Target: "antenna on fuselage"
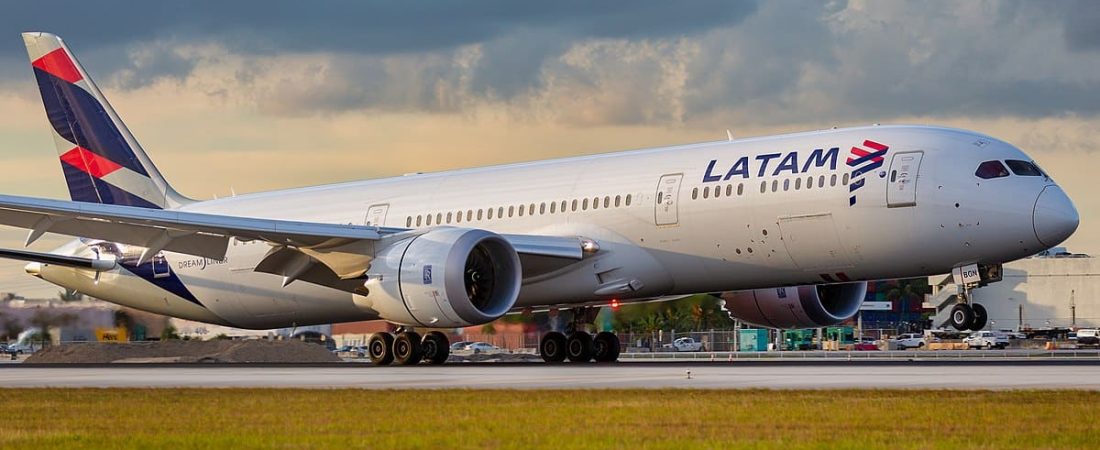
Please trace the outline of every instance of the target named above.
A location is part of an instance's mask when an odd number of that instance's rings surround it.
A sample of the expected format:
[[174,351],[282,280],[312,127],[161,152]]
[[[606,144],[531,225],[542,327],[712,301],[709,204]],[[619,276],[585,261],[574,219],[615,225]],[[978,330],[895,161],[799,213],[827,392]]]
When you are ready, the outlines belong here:
[[732,142],[734,140],[733,138],[732,131],[731,133],[730,129],[726,129],[727,139]]

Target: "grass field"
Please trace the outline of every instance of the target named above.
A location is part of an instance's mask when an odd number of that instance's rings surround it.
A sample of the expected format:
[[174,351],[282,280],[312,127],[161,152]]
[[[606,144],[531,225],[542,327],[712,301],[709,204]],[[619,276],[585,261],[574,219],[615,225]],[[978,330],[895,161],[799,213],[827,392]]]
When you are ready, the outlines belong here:
[[7,448],[480,448],[780,448],[923,449],[932,448],[1045,449],[1094,448],[1100,445],[1100,393],[1064,391],[871,391],[655,390],[563,391],[461,390],[413,391],[227,389],[1,389],[0,412],[5,427],[0,431],[0,446]]

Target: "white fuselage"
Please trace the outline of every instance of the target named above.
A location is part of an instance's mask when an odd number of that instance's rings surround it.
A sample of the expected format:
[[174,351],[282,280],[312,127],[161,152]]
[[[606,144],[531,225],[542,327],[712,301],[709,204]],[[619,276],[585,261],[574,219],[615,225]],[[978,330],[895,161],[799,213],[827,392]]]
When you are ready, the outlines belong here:
[[[426,174],[236,196],[188,205],[185,210],[216,214],[416,229],[443,226],[479,228],[501,233],[587,237],[601,245],[597,255],[562,269],[525,277],[516,308],[590,303],[607,297],[597,292],[607,274],[636,282],[631,293],[614,296],[622,302],[685,294],[932,275],[969,263],[1000,263],[1033,254],[1065,239],[1071,231],[1035,228],[1068,226],[1069,218],[1037,217],[1040,194],[1050,190],[1046,203],[1069,202],[1047,176],[1012,176],[984,179],[974,175],[980,162],[995,160],[1032,160],[1020,150],[1002,141],[962,130],[909,126],[876,126],[717,142]],[[263,243],[232,242],[224,262],[167,252],[158,275],[167,268],[195,299],[187,300],[123,268],[99,275],[82,270],[51,267],[38,276],[106,300],[185,318],[256,328],[375,319],[371,313],[354,305],[350,292],[302,282],[283,287],[281,277],[252,270],[271,247]],[[877,168],[874,157],[860,163],[861,155],[876,152],[879,145],[888,147]],[[62,250],[72,254],[89,254],[86,243],[74,242]]]

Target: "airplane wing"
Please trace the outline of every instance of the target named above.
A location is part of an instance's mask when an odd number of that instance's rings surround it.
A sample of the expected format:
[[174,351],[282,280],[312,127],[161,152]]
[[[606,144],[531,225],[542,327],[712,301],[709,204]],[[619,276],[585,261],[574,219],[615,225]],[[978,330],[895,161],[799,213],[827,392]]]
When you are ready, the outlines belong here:
[[[368,268],[376,247],[426,231],[393,228],[294,221],[209,214],[175,210],[150,209],[126,206],[0,195],[0,224],[29,229],[27,246],[47,232],[103,240],[144,247],[139,264],[147,261],[163,250],[216,259],[224,259],[230,238],[249,241],[256,240],[267,242],[273,246],[268,259],[257,267],[258,271],[282,275],[290,281],[297,278],[310,262],[319,262],[331,269],[340,280],[358,277]],[[582,241],[575,237],[504,235],[521,255],[580,260],[583,256]]]

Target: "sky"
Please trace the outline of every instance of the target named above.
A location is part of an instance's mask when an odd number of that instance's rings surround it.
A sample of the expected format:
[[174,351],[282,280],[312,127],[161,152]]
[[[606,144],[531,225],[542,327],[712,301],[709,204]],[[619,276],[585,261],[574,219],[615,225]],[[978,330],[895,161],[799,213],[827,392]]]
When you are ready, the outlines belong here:
[[[88,1],[7,2],[0,17],[0,140],[6,176],[0,178],[0,193],[67,199],[55,152],[19,32],[50,31],[63,37],[167,178],[185,195],[198,198],[465,167],[721,139],[728,129],[738,137],[877,123],[933,124],[971,129],[1006,140],[1032,155],[1067,191],[1083,216],[1079,230],[1065,245],[1075,252],[1100,253],[1100,196],[1094,187],[1100,156],[1100,2],[1085,0],[1045,1],[871,1],[517,2],[500,0],[472,2],[268,1],[263,3],[210,1],[156,2]],[[0,261],[0,290],[47,297],[57,289],[24,275],[20,263]],[[0,247],[21,247],[25,231],[0,228]],[[54,236],[33,246],[44,251],[64,240]]]

